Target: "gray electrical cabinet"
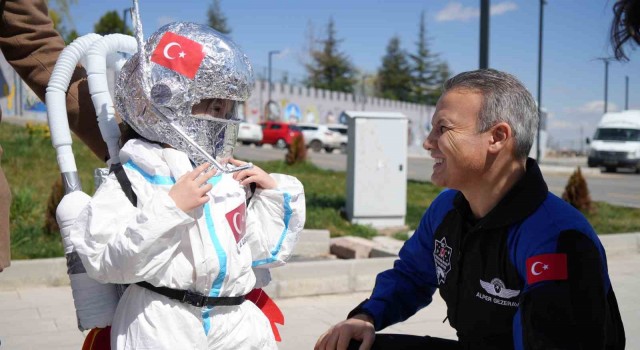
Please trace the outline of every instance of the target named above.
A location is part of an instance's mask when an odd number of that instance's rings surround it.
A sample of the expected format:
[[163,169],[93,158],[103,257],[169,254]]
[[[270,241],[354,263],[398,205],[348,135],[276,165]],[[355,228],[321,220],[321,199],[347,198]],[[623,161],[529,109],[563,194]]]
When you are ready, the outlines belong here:
[[347,175],[346,194],[346,216],[353,223],[368,225],[377,228],[401,227],[405,226],[406,206],[407,170],[407,148],[408,122],[406,116],[400,113],[390,112],[346,111],[348,118]]

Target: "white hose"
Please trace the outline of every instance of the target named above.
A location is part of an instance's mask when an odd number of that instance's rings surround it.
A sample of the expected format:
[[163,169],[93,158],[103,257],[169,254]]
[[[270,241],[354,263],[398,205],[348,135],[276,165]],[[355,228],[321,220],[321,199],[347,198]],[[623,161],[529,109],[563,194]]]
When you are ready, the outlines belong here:
[[56,151],[58,164],[62,173],[68,173],[77,172],[77,168],[75,162],[71,146],[72,140],[68,122],[66,103],[66,93],[73,73],[80,58],[84,56],[87,50],[93,42],[101,38],[99,34],[89,34],[77,39],[67,47],[63,51],[59,57],[53,71],[46,91],[45,100],[47,107],[48,121],[51,134],[52,143]]
[[[113,57],[110,53],[117,52],[121,52],[132,54],[137,51],[137,42],[133,37],[121,34],[110,34],[93,43],[87,54],[87,71],[89,88],[91,96],[97,116],[99,128],[103,138],[107,145],[109,152],[109,159],[108,164],[120,163],[118,142],[120,135],[119,129],[115,117],[115,111],[107,77],[107,57]],[[112,60],[109,64],[114,65]]]
[[66,194],[61,201],[56,211],[56,217],[60,228],[74,300],[79,330],[86,330],[98,327],[105,327],[111,324],[118,300],[117,291],[115,285],[99,283],[88,276],[69,238],[70,230],[81,212],[90,200],[89,196],[82,191],[77,173],[77,169],[71,146],[72,140],[68,122],[66,103],[66,94],[71,78],[80,59],[84,57],[85,53],[102,36],[95,34],[88,34],[76,40],[63,50],[55,66],[47,88],[45,98],[47,106],[52,143],[56,150],[57,159],[64,182]]

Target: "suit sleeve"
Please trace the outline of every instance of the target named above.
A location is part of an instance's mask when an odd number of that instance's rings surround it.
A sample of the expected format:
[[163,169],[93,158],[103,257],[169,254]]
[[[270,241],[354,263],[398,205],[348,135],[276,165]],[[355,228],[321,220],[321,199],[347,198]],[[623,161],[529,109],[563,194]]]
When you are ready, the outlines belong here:
[[[624,337],[618,308],[607,275],[605,259],[593,241],[584,234],[576,231],[565,231],[559,235],[555,252],[542,252],[562,255],[566,255],[566,278],[554,280],[544,280],[530,283],[531,273],[526,279],[525,290],[518,313],[514,321],[514,336],[517,349],[601,349],[620,348],[613,344],[620,343],[619,335],[622,330],[622,344],[624,344]],[[530,264],[522,262],[527,268],[531,268]],[[532,254],[534,261],[539,252]]]
[[194,219],[175,206],[175,202],[163,191],[155,191],[151,197],[135,207],[130,203],[116,179],[111,175],[98,189],[89,203],[81,213],[70,231],[70,238],[89,276],[98,281],[105,283],[133,283],[145,280],[153,283],[162,269],[171,264],[179,250],[179,245],[188,233],[189,225],[193,223]]
[[377,276],[375,286],[370,298],[366,300],[355,309],[350,312],[348,318],[360,313],[366,313],[374,319],[374,326],[377,331],[391,325],[405,320],[414,315],[417,311],[431,303],[433,294],[437,287],[437,280],[433,255],[434,243],[430,217],[433,204],[423,217],[414,235],[404,244],[392,269],[382,272]]
[[[22,79],[40,99],[44,102],[47,85],[56,62],[65,45],[63,40],[54,28],[51,20],[48,15],[48,10],[44,0],[3,0],[0,4],[2,8],[2,18],[0,22],[0,48],[6,59]],[[67,108],[70,128],[100,159],[105,160],[108,154],[106,145],[103,141],[98,128],[95,112],[88,89],[85,70],[81,67],[77,67],[72,77],[67,96]]]
[[262,269],[283,266],[291,256],[299,235],[303,228],[306,218],[306,208],[303,184],[294,177],[281,174],[270,174],[278,184],[278,189],[257,189],[249,204],[247,216],[246,229],[247,242],[251,250],[252,256],[252,267]]

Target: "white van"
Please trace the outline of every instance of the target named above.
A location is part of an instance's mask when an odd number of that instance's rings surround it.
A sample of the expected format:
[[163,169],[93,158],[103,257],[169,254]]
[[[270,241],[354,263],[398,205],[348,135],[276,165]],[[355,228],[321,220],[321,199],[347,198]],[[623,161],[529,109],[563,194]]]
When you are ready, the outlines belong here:
[[631,168],[640,174],[640,110],[628,110],[621,112],[604,114],[599,123],[592,141],[587,140],[590,145],[590,149],[588,157],[588,167],[602,167],[605,172],[615,172],[619,167],[624,168]]

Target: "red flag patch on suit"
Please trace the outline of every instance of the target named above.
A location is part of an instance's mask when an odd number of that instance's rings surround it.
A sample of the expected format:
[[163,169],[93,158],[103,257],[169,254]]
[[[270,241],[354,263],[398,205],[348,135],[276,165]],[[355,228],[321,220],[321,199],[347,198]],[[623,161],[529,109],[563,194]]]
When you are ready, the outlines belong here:
[[175,34],[176,33],[166,32],[158,43],[151,57],[151,61],[172,70],[193,80],[205,55],[202,51],[203,47],[201,44],[186,37]]
[[530,285],[541,281],[558,280],[565,280],[568,278],[567,263],[567,254],[556,253],[554,254],[542,254],[531,257],[526,260],[527,274],[527,283]]
[[272,331],[277,342],[281,342],[281,337],[277,328],[276,323],[284,325],[284,316],[279,308],[271,298],[267,294],[264,290],[260,289],[253,289],[250,293],[246,295],[246,299],[254,303],[265,315],[268,319],[271,325]]
[[243,202],[240,206],[225,214],[225,216],[232,231],[237,244],[240,242],[244,235],[245,219],[245,208],[246,206]]

